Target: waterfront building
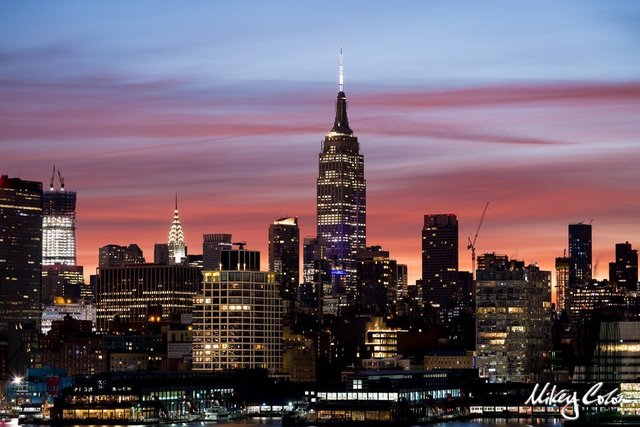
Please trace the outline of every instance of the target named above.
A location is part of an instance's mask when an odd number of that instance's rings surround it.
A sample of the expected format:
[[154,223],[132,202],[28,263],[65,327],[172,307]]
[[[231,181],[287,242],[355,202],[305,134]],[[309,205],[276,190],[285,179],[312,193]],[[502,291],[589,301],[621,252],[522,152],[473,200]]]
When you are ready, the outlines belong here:
[[628,242],[624,243],[619,243],[615,245],[615,261],[609,264],[609,281],[614,285],[622,289],[633,292],[637,292],[638,280],[638,253],[637,249],[632,249],[632,245]]
[[6,175],[0,175],[0,330],[6,330],[9,322],[32,321],[39,322],[40,315],[42,256],[43,198],[42,183],[22,180],[18,178],[10,178]]
[[274,221],[269,228],[269,271],[276,273],[276,280],[280,286],[280,292],[283,299],[290,301],[296,300],[297,296],[297,290],[299,283],[300,255],[299,229],[297,217],[284,217]]
[[556,308],[557,312],[561,312],[566,309],[566,301],[567,295],[570,291],[569,285],[569,281],[570,259],[567,257],[558,257],[555,259],[556,281]]
[[442,307],[455,300],[456,287],[458,268],[458,221],[455,214],[425,214],[422,232],[422,277],[421,284],[423,288],[423,296],[427,302],[436,307]]
[[232,249],[232,234],[219,233],[215,234],[203,234],[203,271],[209,271],[218,270],[220,269],[221,255],[221,250],[228,250]]
[[568,228],[569,262],[569,286],[573,287],[590,282],[592,278],[592,228],[591,224],[585,224],[581,222],[569,224]]
[[334,279],[340,282],[336,287],[338,292],[355,293],[356,279],[356,271],[353,259],[357,252],[365,249],[366,243],[366,182],[364,176],[364,158],[360,151],[359,142],[349,125],[347,114],[347,103],[343,83],[342,54],[340,60],[339,92],[337,98],[334,126],[325,137],[319,157],[319,175],[317,181],[317,236],[323,243],[325,252],[324,256],[333,263]]
[[221,255],[221,270],[205,271],[202,289],[194,298],[193,317],[193,371],[209,371],[231,369],[250,369],[257,368],[268,369],[271,376],[282,372],[282,331],[283,303],[273,272],[260,271],[260,252],[250,251],[242,248],[235,250],[222,250]]
[[611,321],[600,323],[594,352],[590,364],[576,366],[573,382],[592,384],[600,382],[619,384],[624,383],[637,383],[640,373],[640,321]]
[[475,355],[473,351],[429,351],[424,357],[424,370],[442,370],[471,369],[476,369],[475,359]]
[[551,333],[551,272],[541,271],[537,266],[531,265],[524,267],[524,262],[510,260],[506,257],[489,254],[479,258],[479,264],[485,268],[477,270],[476,291],[477,364],[480,376],[491,382],[534,382],[545,381],[550,371]]
[[177,197],[176,194],[174,215],[171,227],[170,228],[168,243],[169,259],[169,264],[181,264],[187,255],[187,248],[185,242],[184,235],[179,217]]
[[[174,315],[192,312],[193,297],[200,291],[202,276],[200,268],[186,265],[131,264],[118,267],[100,268],[96,280],[96,326],[99,331],[106,331],[110,322],[117,318],[123,322],[169,321]],[[158,307],[160,313],[156,313]]]

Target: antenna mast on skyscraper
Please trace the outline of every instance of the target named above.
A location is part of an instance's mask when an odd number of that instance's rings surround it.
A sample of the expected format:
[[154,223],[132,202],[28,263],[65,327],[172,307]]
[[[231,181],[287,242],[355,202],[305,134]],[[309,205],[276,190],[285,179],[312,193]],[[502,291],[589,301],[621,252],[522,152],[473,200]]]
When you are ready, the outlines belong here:
[[54,181],[56,169],[54,164],[53,169],[52,176],[50,182],[50,190],[53,190],[54,188]]
[[343,54],[342,47],[340,48],[339,67],[339,92],[343,92],[344,90],[344,73]]

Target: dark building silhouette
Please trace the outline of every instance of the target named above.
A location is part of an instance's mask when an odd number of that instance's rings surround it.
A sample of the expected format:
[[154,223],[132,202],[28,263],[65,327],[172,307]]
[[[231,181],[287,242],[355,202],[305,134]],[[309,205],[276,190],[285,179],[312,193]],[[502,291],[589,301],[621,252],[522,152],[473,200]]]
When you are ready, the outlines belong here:
[[221,254],[222,250],[232,250],[232,234],[217,233],[215,234],[203,234],[203,271],[220,270]]
[[579,223],[569,224],[568,232],[569,234],[569,258],[570,262],[569,267],[569,286],[572,287],[590,282],[592,278],[592,226],[589,224]]
[[615,245],[615,262],[609,263],[609,281],[619,288],[624,288],[630,291],[636,291],[638,283],[638,252],[636,249],[632,249],[632,245],[628,242],[624,243],[619,243]]
[[269,228],[269,271],[276,273],[276,280],[280,285],[281,296],[285,299],[291,301],[295,300],[297,295],[297,288],[299,284],[300,254],[299,230],[297,218],[293,217],[285,217],[274,221]]
[[334,125],[330,132],[326,135],[319,158],[319,176],[317,180],[317,237],[321,239],[326,249],[325,257],[334,263],[334,273],[342,282],[336,287],[341,291],[355,292],[356,274],[353,258],[357,252],[365,249],[366,243],[366,183],[364,177],[364,158],[359,149],[359,141],[348,124],[346,95],[343,90],[342,58],[340,64],[340,80]]
[[169,249],[167,243],[156,243],[154,246],[154,264],[167,265],[169,264]]
[[131,244],[127,246],[122,246],[113,244],[109,244],[99,248],[99,268],[121,267],[127,264],[140,264],[145,263],[145,259],[143,255],[143,252],[137,244]]
[[421,283],[425,300],[433,304],[441,306],[452,300],[454,294],[458,271],[458,222],[455,214],[426,214],[424,218],[424,224],[422,232],[422,278]]
[[358,252],[355,257],[358,277],[358,289],[357,300],[359,313],[384,315],[390,313],[395,310],[395,304],[397,300],[397,264],[396,260],[390,259],[388,251],[383,251],[381,246],[372,246],[366,248],[366,250]]
[[7,329],[8,322],[32,321],[39,322],[40,316],[40,299],[42,260],[42,217],[43,201],[42,183],[23,180],[2,175],[0,179],[0,330]]

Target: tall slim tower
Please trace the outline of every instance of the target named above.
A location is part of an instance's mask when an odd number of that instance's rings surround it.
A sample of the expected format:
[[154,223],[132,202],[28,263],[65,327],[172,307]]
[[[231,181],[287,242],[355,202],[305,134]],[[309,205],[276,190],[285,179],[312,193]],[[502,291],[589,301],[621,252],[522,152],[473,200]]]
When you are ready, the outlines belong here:
[[43,193],[43,262],[43,266],[59,264],[66,265],[76,265],[76,193],[65,189],[64,180],[58,169],[58,174],[60,185],[59,189],[54,188],[55,171],[54,167],[49,190]]
[[170,230],[168,243],[169,257],[169,264],[180,264],[186,256],[186,249],[183,231],[180,221],[178,210],[177,196],[176,194],[174,217]]
[[431,303],[440,306],[453,300],[458,272],[458,221],[455,214],[426,214],[424,218],[424,224],[422,232],[422,281],[424,298]]
[[349,126],[347,114],[347,104],[344,89],[342,50],[340,56],[339,91],[337,96],[336,113],[333,128],[325,137],[319,159],[319,176],[317,180],[317,237],[324,242],[326,258],[334,263],[334,271],[344,276],[344,284],[350,287],[355,287],[357,274],[353,259],[357,252],[366,249],[366,182],[364,178],[364,157],[360,154],[358,140]]
[[569,249],[569,258],[570,262],[569,269],[569,283],[570,287],[575,287],[589,282],[592,278],[592,228],[591,224],[577,223],[569,224],[568,229],[569,239],[568,243]]
[[0,330],[6,330],[9,322],[30,320],[39,321],[41,315],[40,302],[42,251],[42,210],[43,202],[42,183],[23,180],[2,175],[0,179]]
[[296,299],[299,282],[299,271],[300,265],[299,246],[299,230],[297,217],[286,217],[275,220],[269,227],[269,271],[276,273],[276,279],[280,286],[281,295],[283,299],[291,301]]

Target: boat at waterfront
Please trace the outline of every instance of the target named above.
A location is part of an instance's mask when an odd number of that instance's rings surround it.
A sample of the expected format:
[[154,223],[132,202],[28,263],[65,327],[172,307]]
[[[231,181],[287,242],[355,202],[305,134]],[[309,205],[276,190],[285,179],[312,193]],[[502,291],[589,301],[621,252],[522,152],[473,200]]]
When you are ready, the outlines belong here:
[[231,413],[226,407],[220,405],[216,405],[208,408],[204,411],[204,421],[214,421],[229,420]]

